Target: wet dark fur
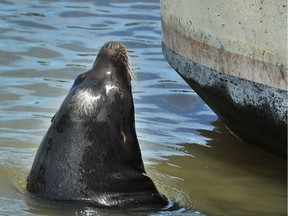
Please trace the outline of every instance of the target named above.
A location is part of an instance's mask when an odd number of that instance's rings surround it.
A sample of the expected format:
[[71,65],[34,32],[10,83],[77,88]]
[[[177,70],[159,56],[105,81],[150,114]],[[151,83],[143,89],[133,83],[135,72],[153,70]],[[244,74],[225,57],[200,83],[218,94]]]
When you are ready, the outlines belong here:
[[125,47],[121,44],[113,42],[107,42],[100,50],[91,70],[79,75],[55,116],[47,132],[40,145],[30,173],[27,179],[27,190],[32,194],[40,198],[53,201],[76,202],[84,205],[105,206],[134,206],[143,206],[148,207],[167,205],[167,199],[158,192],[153,182],[145,173],[134,125],[134,108],[130,83],[132,75]]

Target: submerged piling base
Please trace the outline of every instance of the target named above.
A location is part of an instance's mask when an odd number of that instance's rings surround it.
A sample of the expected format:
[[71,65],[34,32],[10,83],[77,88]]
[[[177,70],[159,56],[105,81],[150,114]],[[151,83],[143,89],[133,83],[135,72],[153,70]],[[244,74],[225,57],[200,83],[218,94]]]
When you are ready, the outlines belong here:
[[246,142],[257,145],[262,148],[279,155],[283,157],[287,157],[287,91],[262,84],[254,82],[223,73],[205,66],[199,64],[176,53],[162,42],[163,54],[168,62],[207,104],[236,136]]

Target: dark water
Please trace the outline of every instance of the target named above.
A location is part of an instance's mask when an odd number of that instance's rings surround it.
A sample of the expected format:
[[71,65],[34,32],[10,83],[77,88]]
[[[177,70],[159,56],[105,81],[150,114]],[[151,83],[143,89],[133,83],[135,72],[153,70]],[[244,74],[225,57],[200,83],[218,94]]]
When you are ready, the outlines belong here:
[[143,212],[111,211],[89,208],[66,207],[43,203],[29,197],[25,189],[25,182],[38,146],[50,123],[50,119],[54,115],[77,75],[89,69],[100,46],[111,39],[125,44],[129,52],[137,79],[133,83],[137,132],[146,169],[160,190],[173,202],[178,202],[182,208],[172,211],[149,212],[150,215],[286,215],[287,188],[286,183],[286,161],[242,142],[233,137],[215,115],[172,69],[165,61],[161,52],[161,26],[159,1],[91,1],[65,1],[31,0],[27,1],[9,0],[1,0],[0,5],[0,118],[0,215],[107,215],[144,214]]

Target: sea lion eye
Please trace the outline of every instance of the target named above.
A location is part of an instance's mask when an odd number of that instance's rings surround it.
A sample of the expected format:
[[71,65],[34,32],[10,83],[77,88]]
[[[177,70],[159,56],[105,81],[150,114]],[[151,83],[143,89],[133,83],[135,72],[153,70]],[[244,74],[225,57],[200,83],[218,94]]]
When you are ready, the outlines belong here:
[[76,81],[75,79],[74,85],[77,85],[81,83],[85,78],[86,77],[85,74],[84,74],[77,76]]

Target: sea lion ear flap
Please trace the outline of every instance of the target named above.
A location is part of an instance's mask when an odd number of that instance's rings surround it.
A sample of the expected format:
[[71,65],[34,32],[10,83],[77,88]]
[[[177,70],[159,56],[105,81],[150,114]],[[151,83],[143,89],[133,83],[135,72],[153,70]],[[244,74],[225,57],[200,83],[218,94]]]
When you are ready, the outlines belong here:
[[52,123],[54,119],[57,113],[57,111],[51,119],[51,121]]
[[52,123],[56,114],[51,118],[51,121]]

